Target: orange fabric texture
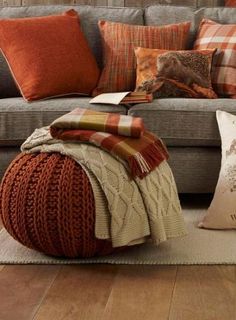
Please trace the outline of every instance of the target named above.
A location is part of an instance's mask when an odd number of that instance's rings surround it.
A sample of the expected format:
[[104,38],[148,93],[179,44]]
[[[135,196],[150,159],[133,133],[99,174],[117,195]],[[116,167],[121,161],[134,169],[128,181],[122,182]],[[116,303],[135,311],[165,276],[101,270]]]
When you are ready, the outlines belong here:
[[105,255],[121,249],[113,249],[110,241],[97,239],[95,237],[95,223],[96,215],[94,195],[90,182],[86,174],[79,164],[69,157],[56,153],[44,153],[24,154],[22,153],[16,157],[8,168],[0,185],[0,216],[7,231],[17,240],[24,245],[28,247],[53,256],[61,256],[73,258],[80,257],[89,257],[97,255]]
[[153,93],[154,97],[158,98],[173,97],[208,98],[218,98],[212,88],[211,81],[211,69],[212,59],[215,52],[215,49],[203,50],[195,50],[173,51],[157,49],[151,49],[138,47],[134,49],[137,61],[137,68],[136,91],[145,91],[149,93]]
[[214,57],[212,67],[212,84],[214,89],[218,94],[222,96],[226,96],[230,97],[236,95],[236,24],[231,24],[223,25],[207,19],[203,19],[199,27],[198,35],[194,45],[194,49],[218,49]]
[[103,41],[104,61],[104,67],[97,88],[94,90],[93,95],[97,95],[106,92],[133,91],[135,87],[135,80],[136,76],[135,72],[136,66],[134,51],[134,47],[141,46],[141,47],[156,48],[172,50],[178,50],[185,49],[189,33],[190,22],[163,26],[138,26],[112,22],[104,21],[99,21],[99,28]]
[[41,17],[0,20],[0,46],[7,60],[14,77],[24,98],[29,101],[71,94],[82,94],[89,95],[96,85],[99,77],[99,70],[95,59],[80,28],[79,18],[75,10],[70,10],[61,15]]
[[226,0],[225,2],[225,6],[228,7],[236,7],[236,0]]

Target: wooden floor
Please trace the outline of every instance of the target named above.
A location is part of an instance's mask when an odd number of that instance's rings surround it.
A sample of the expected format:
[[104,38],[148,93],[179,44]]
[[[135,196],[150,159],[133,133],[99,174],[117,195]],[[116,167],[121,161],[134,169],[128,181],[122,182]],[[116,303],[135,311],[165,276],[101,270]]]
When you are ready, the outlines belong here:
[[14,266],[0,266],[0,320],[142,320],[162,320],[166,319],[177,320],[236,320],[236,266],[180,266],[176,267],[158,266],[126,266],[104,265],[54,266],[22,266],[18,265]]
[[39,320],[101,320],[135,320],[160,320],[164,319],[179,320],[236,320],[236,270],[234,266],[220,267],[214,266],[199,267],[195,266],[177,267],[137,266],[111,266],[107,265],[101,266],[83,265],[79,266],[6,266],[0,269],[0,320],[26,320],[30,319]]

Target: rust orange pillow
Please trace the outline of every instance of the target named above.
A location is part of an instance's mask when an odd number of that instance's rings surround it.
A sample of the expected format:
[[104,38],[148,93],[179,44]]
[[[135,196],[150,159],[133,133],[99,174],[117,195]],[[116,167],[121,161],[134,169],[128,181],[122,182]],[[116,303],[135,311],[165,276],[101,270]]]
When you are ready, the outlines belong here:
[[221,96],[232,97],[236,95],[236,24],[220,24],[208,19],[203,19],[200,24],[197,37],[194,45],[194,49],[207,49],[216,48],[218,49],[213,61],[212,70],[212,81],[213,87],[217,93]]
[[137,68],[136,91],[146,91],[153,94],[155,98],[177,97],[200,98],[217,98],[217,96],[213,90],[211,84],[211,67],[213,55],[216,50],[195,50],[173,51],[143,48],[139,47],[135,49],[135,53],[137,61]]
[[236,7],[236,0],[226,0],[225,2],[225,6],[228,7]]
[[61,15],[29,18],[12,19],[0,20],[0,47],[9,65],[14,78],[20,90],[23,97],[28,101],[49,98],[62,95],[79,94],[89,95],[96,86],[99,76],[99,70],[95,59],[80,28],[79,17],[75,10],[70,10]]
[[136,72],[135,74],[136,64],[134,52],[134,47],[141,46],[139,47],[156,48],[174,50],[185,50],[186,45],[189,34],[190,22],[186,22],[178,24],[159,26],[138,26],[112,22],[106,21],[99,21],[99,27],[103,42],[103,58],[104,67],[97,87],[93,93],[95,95],[107,92],[132,91],[135,87]]

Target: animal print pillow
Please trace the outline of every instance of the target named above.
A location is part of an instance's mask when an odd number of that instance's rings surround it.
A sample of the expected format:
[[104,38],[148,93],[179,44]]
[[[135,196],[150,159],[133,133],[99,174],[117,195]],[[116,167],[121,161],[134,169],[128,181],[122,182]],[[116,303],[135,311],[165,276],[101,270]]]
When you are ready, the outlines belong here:
[[199,223],[199,227],[211,229],[236,229],[236,116],[226,112],[218,110],[216,114],[222,143],[222,155],[221,168],[218,181],[213,199],[203,220]]
[[216,50],[209,49],[211,50],[179,51],[171,51],[136,47],[135,52],[137,64],[136,91],[146,91],[153,94],[155,98],[177,97],[194,98],[217,98],[217,94],[213,91],[211,83],[211,67],[213,56]]

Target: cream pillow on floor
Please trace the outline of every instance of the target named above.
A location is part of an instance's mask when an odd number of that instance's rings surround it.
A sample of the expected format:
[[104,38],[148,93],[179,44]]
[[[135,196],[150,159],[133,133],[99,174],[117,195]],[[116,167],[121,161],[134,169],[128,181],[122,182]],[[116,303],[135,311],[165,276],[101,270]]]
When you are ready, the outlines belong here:
[[216,113],[217,120],[221,137],[222,147],[222,157],[220,174],[213,199],[205,217],[203,219],[199,224],[199,227],[213,229],[236,229],[236,116],[219,110]]

